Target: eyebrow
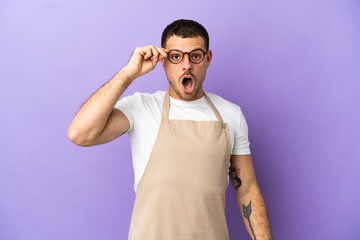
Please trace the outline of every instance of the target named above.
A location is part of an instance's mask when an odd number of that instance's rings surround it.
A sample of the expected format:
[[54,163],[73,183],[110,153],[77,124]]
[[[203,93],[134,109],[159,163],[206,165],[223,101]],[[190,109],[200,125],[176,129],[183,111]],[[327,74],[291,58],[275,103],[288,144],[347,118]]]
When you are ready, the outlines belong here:
[[[201,48],[196,48],[188,52],[191,52],[197,50],[201,50],[205,52],[207,51],[205,51]],[[178,51],[185,53],[184,52],[178,49],[171,49],[169,51],[175,50]]]

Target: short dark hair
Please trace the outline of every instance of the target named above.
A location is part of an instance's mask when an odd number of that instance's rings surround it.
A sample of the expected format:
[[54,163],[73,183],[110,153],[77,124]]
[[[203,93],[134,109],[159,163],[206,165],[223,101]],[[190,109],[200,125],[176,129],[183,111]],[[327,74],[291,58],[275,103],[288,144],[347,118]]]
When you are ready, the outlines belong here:
[[168,25],[164,30],[162,34],[161,41],[161,47],[164,48],[166,47],[166,42],[170,37],[174,35],[177,36],[184,38],[192,37],[196,37],[199,36],[203,38],[205,44],[206,52],[209,48],[209,38],[207,30],[200,24],[196,21],[183,19],[179,19]]

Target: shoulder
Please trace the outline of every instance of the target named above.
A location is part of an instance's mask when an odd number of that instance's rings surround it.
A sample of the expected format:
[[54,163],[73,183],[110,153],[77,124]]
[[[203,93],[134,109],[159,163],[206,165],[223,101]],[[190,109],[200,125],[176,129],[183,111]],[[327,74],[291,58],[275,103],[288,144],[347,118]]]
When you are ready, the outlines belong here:
[[153,93],[137,92],[136,92],[131,95],[129,95],[123,98],[126,98],[133,102],[137,105],[138,104],[145,105],[151,103],[155,103],[162,102],[164,97],[165,91],[166,90],[159,90]]
[[246,126],[245,125],[244,120],[245,120],[241,107],[237,104],[223,98],[218,95],[211,93],[206,93],[213,103],[218,110],[224,121],[229,124],[230,128],[231,129],[236,132],[237,131],[241,128]]
[[218,110],[218,111],[222,112],[231,113],[240,113],[241,111],[241,107],[237,104],[223,98],[218,95],[212,93],[206,92],[206,94],[211,100]]

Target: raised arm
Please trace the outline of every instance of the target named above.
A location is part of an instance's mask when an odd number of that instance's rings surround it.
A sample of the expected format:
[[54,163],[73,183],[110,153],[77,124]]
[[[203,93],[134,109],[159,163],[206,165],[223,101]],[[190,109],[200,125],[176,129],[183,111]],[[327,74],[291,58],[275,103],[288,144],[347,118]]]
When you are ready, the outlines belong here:
[[111,141],[120,136],[129,129],[130,123],[124,114],[120,111],[114,108],[115,104],[120,97],[133,80],[142,75],[145,74],[154,69],[159,61],[167,56],[167,50],[155,46],[137,47],[126,66],[109,81],[97,90],[83,105],[75,116],[68,129],[68,136],[71,141],[80,146],[90,146],[105,143]]
[[231,155],[231,165],[229,171],[229,177],[236,193],[237,202],[244,222],[248,232],[253,240],[272,240],[271,228],[267,211],[264,200],[259,188],[256,178],[252,161],[251,155]]

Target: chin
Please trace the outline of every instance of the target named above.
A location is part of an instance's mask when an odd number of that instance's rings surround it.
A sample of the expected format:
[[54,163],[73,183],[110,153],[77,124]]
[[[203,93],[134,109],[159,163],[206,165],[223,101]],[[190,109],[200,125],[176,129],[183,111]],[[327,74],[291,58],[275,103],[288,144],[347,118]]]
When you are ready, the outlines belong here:
[[194,91],[190,93],[180,92],[182,93],[180,97],[185,100],[189,101],[194,100],[196,99],[199,92],[199,90],[195,91],[194,89]]
[[173,92],[176,94],[177,98],[187,101],[191,101],[195,99],[199,93],[201,89],[201,87],[194,86],[194,89],[189,93],[184,92],[182,84],[177,85],[169,81],[171,87]]

